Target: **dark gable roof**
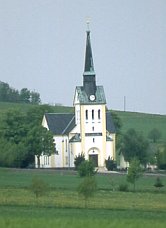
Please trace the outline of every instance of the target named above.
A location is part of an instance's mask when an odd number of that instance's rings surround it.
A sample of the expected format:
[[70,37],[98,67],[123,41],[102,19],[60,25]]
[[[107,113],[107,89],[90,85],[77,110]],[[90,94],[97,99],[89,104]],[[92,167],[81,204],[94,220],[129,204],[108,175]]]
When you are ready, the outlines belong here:
[[112,133],[116,133],[116,129],[114,123],[113,124],[113,119],[111,115],[111,112],[109,111],[107,112],[106,113],[106,128],[108,132]]
[[75,126],[75,117],[73,113],[46,113],[45,116],[48,126],[49,130],[52,131],[53,134],[58,135],[68,134]]
[[[75,126],[75,118],[74,113],[46,113],[45,116],[48,126],[49,130],[52,131],[53,134],[58,135],[67,135]],[[111,112],[107,112],[106,115],[106,127],[107,131],[111,133],[115,133],[116,131],[111,114]]]

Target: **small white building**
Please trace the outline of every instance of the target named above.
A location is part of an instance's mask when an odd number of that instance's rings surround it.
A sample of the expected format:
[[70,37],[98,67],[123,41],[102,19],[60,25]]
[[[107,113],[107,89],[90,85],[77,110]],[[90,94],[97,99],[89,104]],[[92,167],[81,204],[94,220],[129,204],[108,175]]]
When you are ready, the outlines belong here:
[[105,159],[111,158],[115,160],[116,159],[115,144],[115,129],[110,111],[107,112],[106,107],[106,100],[104,91],[103,86],[96,86],[96,77],[94,69],[93,60],[90,37],[90,32],[88,29],[87,34],[86,46],[85,61],[85,66],[83,76],[83,86],[77,86],[75,90],[74,99],[73,106],[74,104],[75,113],[46,113],[43,118],[42,125],[49,130],[53,132],[56,149],[56,153],[51,155],[52,156],[42,155],[40,158],[40,166],[43,168],[53,168],[74,167],[74,158],[83,152],[86,160],[92,159],[96,167],[105,167]]

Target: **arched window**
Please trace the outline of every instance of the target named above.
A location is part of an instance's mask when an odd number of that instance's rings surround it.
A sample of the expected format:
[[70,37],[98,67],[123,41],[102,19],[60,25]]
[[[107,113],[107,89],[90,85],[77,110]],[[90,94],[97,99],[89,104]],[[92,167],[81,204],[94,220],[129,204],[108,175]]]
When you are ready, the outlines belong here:
[[68,150],[67,140],[67,138],[65,141],[66,153]]
[[92,110],[92,120],[94,120],[94,110]]
[[101,119],[101,113],[99,108],[98,113],[98,119]]
[[88,110],[85,111],[86,120],[88,120]]

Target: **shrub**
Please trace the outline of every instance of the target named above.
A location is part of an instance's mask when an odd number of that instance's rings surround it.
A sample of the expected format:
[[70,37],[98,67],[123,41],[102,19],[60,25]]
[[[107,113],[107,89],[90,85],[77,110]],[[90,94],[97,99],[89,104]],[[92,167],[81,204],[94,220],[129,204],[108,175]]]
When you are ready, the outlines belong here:
[[32,182],[30,188],[31,190],[35,195],[37,199],[38,197],[43,195],[46,194],[46,193],[48,189],[48,187],[46,183],[42,180],[36,177],[32,179]]
[[74,161],[75,169],[78,170],[78,168],[83,161],[85,161],[85,157],[83,153],[79,154],[78,156],[76,156]]
[[162,183],[161,179],[159,178],[161,177],[157,177],[156,180],[155,184],[153,185],[158,189],[159,189],[164,186]]
[[119,190],[120,191],[127,192],[128,191],[128,187],[127,183],[122,183],[120,184],[119,185],[118,191]]
[[93,196],[97,188],[97,184],[95,178],[90,176],[91,177],[85,177],[78,187],[78,193],[84,197],[85,202],[85,206],[87,209],[87,202],[89,198]]
[[92,176],[96,173],[94,165],[92,161],[84,160],[86,161],[81,162],[81,163],[78,168],[78,172],[80,176],[80,177],[91,176]]
[[107,170],[112,171],[116,169],[117,167],[117,165],[115,161],[111,159],[110,160],[110,155],[106,161],[105,159],[105,162]]
[[142,175],[142,169],[140,165],[140,161],[136,158],[135,157],[132,161],[131,159],[130,165],[128,169],[127,180],[129,183],[133,184],[133,189],[135,193],[136,186],[136,182]]

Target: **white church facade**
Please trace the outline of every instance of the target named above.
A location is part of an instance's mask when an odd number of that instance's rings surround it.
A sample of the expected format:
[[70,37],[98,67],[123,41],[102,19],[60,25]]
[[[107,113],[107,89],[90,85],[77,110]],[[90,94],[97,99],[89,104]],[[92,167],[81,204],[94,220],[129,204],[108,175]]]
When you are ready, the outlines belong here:
[[[94,69],[92,52],[91,45],[90,35],[90,31],[88,29],[87,34],[86,43],[85,62],[85,66],[83,76],[83,86],[76,86],[73,103],[75,111],[74,113],[46,113],[43,118],[42,125],[53,133],[56,148],[55,153],[49,156],[43,154],[40,158],[40,168],[61,168],[74,167],[74,161],[75,157],[82,153],[85,157],[86,160],[92,159],[96,167],[105,167],[105,160],[109,157],[116,161],[115,140],[115,128],[112,117],[110,111],[107,111],[106,104],[106,100],[104,91],[103,86],[96,85],[96,75]],[[35,159],[36,166],[37,168],[37,159]]]

